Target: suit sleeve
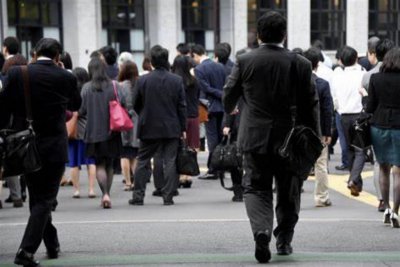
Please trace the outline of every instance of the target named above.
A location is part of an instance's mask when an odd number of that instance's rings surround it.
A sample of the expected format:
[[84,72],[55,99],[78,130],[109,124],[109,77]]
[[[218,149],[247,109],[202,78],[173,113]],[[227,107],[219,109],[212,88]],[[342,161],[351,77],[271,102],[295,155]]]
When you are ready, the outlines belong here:
[[366,107],[366,112],[369,113],[374,113],[378,105],[378,100],[376,95],[375,84],[375,75],[372,75],[371,78],[368,91],[368,99]]
[[216,88],[213,88],[207,80],[203,72],[197,68],[194,69],[195,76],[197,79],[200,85],[201,90],[206,94],[211,95],[216,98],[221,99],[222,97],[222,91]]
[[333,102],[332,97],[330,91],[329,83],[327,81],[324,85],[321,96],[320,100],[321,118],[321,128],[322,136],[331,136],[332,115],[333,107]]
[[81,96],[82,101],[79,111],[79,115],[82,116],[86,116],[87,112],[87,88],[85,85],[82,89]]
[[239,63],[236,63],[233,68],[231,74],[228,78],[227,82],[224,87],[223,102],[225,112],[230,113],[234,110],[240,97],[241,97],[243,93],[243,89],[241,84],[242,82],[240,76],[240,74]]
[[184,86],[182,80],[180,82],[180,86],[178,104],[178,114],[179,120],[181,127],[181,132],[186,131],[186,116],[187,118],[186,109],[186,98]]
[[9,80],[13,81],[12,76],[11,78],[10,72],[13,70],[10,70],[9,73],[8,77],[4,78],[3,76],[3,87],[0,91],[0,129],[2,129],[6,128],[9,124],[11,116],[12,111],[12,107],[9,105],[14,102],[11,100],[13,97],[13,92],[17,91],[10,88],[17,86],[12,84],[13,83]]
[[132,106],[134,110],[139,115],[143,108],[142,95],[140,83],[140,78],[136,83],[132,95]]

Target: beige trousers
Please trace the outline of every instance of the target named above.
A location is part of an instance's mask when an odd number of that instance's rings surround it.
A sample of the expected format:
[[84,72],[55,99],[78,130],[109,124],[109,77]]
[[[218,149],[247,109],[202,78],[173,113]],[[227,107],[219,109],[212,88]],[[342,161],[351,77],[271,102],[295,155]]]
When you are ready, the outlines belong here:
[[322,202],[324,202],[329,199],[328,184],[328,146],[325,146],[320,156],[315,164],[314,168],[315,172],[315,182],[314,197],[315,203]]

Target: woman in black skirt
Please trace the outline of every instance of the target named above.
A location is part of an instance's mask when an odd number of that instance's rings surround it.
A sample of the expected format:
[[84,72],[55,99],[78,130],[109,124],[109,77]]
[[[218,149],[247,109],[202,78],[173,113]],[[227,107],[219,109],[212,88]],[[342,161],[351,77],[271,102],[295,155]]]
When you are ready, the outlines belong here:
[[[400,204],[400,48],[392,48],[385,56],[379,73],[372,75],[369,86],[367,112],[373,113],[371,121],[371,132],[373,147],[376,157],[380,167],[380,173],[379,182],[385,209],[383,221],[388,224],[391,223],[393,228],[400,228],[398,213]],[[392,169],[394,183],[393,186],[393,208],[391,211],[389,202],[390,180],[390,173]]]
[[86,151],[86,155],[95,159],[96,165],[96,177],[103,195],[101,202],[102,208],[111,208],[110,191],[113,179],[114,170],[113,167],[113,159],[120,157],[122,147],[121,140],[121,134],[118,132],[111,132],[109,125],[109,102],[116,99],[114,90],[116,90],[120,101],[123,106],[126,106],[121,88],[116,82],[112,82],[108,77],[106,73],[106,66],[103,61],[97,58],[94,58],[90,61],[88,66],[90,81],[83,86],[82,93],[82,105],[79,112],[81,116],[87,116],[87,123],[84,138],[85,143],[87,144]]

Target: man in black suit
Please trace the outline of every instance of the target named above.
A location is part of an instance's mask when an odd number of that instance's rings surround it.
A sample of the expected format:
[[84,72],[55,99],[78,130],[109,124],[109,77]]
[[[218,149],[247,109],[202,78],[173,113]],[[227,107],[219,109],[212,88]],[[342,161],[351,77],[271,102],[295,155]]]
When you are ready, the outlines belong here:
[[[77,111],[82,104],[75,77],[70,73],[64,70],[57,65],[62,49],[61,45],[58,41],[48,38],[43,38],[38,43],[36,47],[37,62],[29,65],[27,70],[31,95],[33,122],[33,128],[36,134],[38,149],[42,163],[42,168],[37,172],[26,174],[26,182],[28,187],[30,199],[30,215],[23,239],[15,259],[15,264],[27,266],[38,266],[39,262],[34,260],[33,256],[43,239],[49,258],[57,258],[60,248],[56,229],[52,222],[51,212],[53,204],[56,199],[61,178],[65,168],[65,164],[68,160],[67,147],[67,134],[65,125],[66,117],[66,110]],[[12,114],[13,120],[12,129],[22,130],[27,128],[25,107],[24,96],[22,72],[20,68],[16,67],[9,70],[4,89],[0,94],[0,129],[6,128]]]
[[284,162],[277,153],[292,125],[290,108],[291,88],[296,88],[297,122],[312,128],[319,133],[318,122],[318,97],[311,82],[311,65],[306,59],[299,55],[291,53],[282,46],[286,36],[286,19],[278,13],[271,11],[259,18],[257,29],[261,47],[239,56],[225,87],[223,100],[225,111],[229,113],[234,110],[239,99],[243,98],[238,141],[244,155],[244,170],[245,174],[243,180],[245,203],[255,241],[255,257],[260,262],[269,262],[271,255],[269,244],[272,235],[273,219],[273,203],[272,184],[274,176],[277,193],[277,202],[276,206],[277,226],[273,232],[276,239],[277,255],[288,255],[292,253],[291,243],[294,232],[294,228],[299,218],[300,202],[300,192],[303,180],[289,172]]
[[164,205],[173,205],[173,194],[176,190],[178,185],[179,179],[176,167],[176,159],[180,137],[185,137],[186,123],[186,106],[183,82],[181,77],[169,72],[168,51],[157,44],[151,50],[151,64],[155,69],[150,73],[140,77],[135,86],[133,97],[134,110],[139,114],[138,133],[138,137],[141,141],[139,150],[137,168],[135,172],[135,187],[133,193],[133,198],[129,200],[129,204],[134,205],[143,205],[143,200],[145,195],[147,174],[146,166],[158,150],[161,154],[163,163],[163,174],[165,182],[162,191]]
[[204,47],[200,45],[194,45],[191,52],[193,58],[197,65],[194,70],[195,76],[199,83],[201,91],[201,98],[205,98],[208,102],[208,120],[206,123],[206,132],[209,154],[207,163],[208,171],[205,175],[199,177],[199,179],[217,179],[216,172],[210,168],[210,162],[212,153],[215,148],[222,140],[222,122],[224,114],[222,104],[222,93],[226,78],[225,70],[222,64],[212,61],[206,54]]

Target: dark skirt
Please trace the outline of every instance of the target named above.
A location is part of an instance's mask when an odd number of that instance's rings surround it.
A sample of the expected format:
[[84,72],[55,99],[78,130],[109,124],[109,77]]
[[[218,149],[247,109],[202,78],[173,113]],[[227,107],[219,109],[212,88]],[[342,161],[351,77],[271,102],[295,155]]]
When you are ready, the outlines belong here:
[[122,147],[122,152],[120,157],[122,158],[129,159],[135,159],[137,157],[138,153],[138,148],[134,148],[129,146],[126,146]]
[[187,119],[186,128],[187,142],[188,146],[194,149],[198,149],[200,146],[200,140],[199,133],[200,135],[199,124],[199,119],[198,117],[196,118],[189,118]]
[[88,143],[86,147],[86,153],[87,157],[100,158],[119,158],[121,154],[122,150],[122,144],[121,137],[120,133],[113,133],[110,139],[106,141],[94,143]]
[[381,164],[389,164],[394,165],[400,167],[400,129],[385,129],[371,126],[371,134],[373,146],[377,161]]

